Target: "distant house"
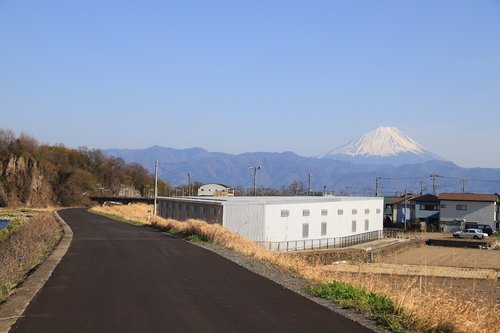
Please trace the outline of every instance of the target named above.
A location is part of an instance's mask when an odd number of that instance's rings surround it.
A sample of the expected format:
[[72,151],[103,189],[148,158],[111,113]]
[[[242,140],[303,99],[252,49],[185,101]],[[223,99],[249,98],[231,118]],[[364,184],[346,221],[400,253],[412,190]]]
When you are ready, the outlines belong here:
[[482,224],[489,224],[493,229],[497,229],[498,207],[499,197],[495,194],[454,193],[442,193],[439,195],[440,205],[440,223],[444,231],[450,231],[463,228],[466,222],[476,222]]
[[[430,194],[420,195],[407,194],[406,197],[404,196],[393,201],[393,221],[400,224],[405,222],[404,220],[406,214],[406,224],[421,228],[433,229],[437,229],[439,223],[440,211],[440,203],[438,197]],[[405,215],[405,207],[406,209],[406,213]]]
[[198,196],[213,196],[217,197],[222,196],[222,197],[229,196],[234,196],[234,190],[229,187],[222,184],[205,184],[198,189]]

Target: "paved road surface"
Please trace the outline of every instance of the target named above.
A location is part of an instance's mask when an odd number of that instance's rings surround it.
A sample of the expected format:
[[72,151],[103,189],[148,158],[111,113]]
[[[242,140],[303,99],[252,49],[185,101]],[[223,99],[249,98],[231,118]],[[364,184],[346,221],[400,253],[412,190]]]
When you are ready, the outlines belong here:
[[13,327],[11,332],[170,332],[370,332],[371,331],[304,298],[207,250],[147,228],[134,226],[89,213],[83,209],[68,209],[60,212],[61,217],[68,223],[74,233],[72,245],[49,280]]

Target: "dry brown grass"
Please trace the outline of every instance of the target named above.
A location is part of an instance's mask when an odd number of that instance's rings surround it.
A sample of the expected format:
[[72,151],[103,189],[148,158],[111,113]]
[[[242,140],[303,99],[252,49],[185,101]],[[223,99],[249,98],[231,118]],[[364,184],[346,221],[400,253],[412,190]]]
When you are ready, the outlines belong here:
[[121,205],[99,206],[94,206],[91,210],[99,213],[114,216],[120,218],[124,218],[130,221],[136,221],[148,224],[150,224],[150,219],[152,212],[153,207],[151,205],[143,204],[136,204],[132,205]]
[[22,282],[27,273],[41,262],[55,246],[61,238],[62,232],[55,218],[51,212],[41,212],[23,222],[5,238],[0,241],[0,302],[4,301],[12,289]]
[[328,283],[332,281],[342,281],[363,289],[383,295],[389,298],[411,318],[418,318],[413,328],[420,330],[439,330],[445,327],[449,327],[455,332],[498,332],[500,325],[500,308],[498,304],[478,299],[465,300],[451,296],[450,292],[444,289],[426,288],[426,278],[411,277],[399,279],[400,283],[395,284],[392,279],[387,279],[384,275],[350,274],[322,270],[321,266],[312,265],[302,258],[287,255],[280,253],[272,253],[251,241],[240,236],[218,225],[208,224],[202,221],[190,220],[182,222],[174,220],[168,220],[158,217],[150,217],[151,206],[143,205],[131,205],[99,208],[95,210],[109,214],[118,215],[151,224],[157,228],[168,230],[174,229],[184,234],[196,234],[206,238],[216,244],[254,258],[270,263],[299,275],[314,283]]

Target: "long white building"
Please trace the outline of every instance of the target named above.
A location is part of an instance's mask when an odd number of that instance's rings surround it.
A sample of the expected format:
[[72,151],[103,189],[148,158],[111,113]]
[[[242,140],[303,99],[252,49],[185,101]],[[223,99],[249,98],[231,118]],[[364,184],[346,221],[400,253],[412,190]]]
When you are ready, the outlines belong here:
[[383,197],[341,197],[325,196],[323,197],[217,197],[211,198],[189,197],[163,197],[158,199],[158,211],[160,216],[174,219],[183,220],[192,218],[205,220],[209,223],[217,223],[249,239],[262,244],[272,250],[293,250],[326,247],[337,247],[382,238],[383,222]]

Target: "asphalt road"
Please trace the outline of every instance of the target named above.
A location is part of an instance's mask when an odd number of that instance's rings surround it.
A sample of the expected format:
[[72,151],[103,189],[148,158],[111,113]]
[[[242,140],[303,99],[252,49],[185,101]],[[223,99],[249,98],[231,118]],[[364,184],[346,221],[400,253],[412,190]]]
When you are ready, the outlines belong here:
[[267,279],[245,269],[222,257],[196,246],[145,227],[138,227],[89,213],[83,209],[68,209],[59,212],[61,216],[73,230],[73,240],[69,249],[47,282],[11,330],[11,332],[48,332],[52,333],[85,332],[288,332],[368,332],[372,331],[315,303]]

